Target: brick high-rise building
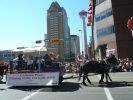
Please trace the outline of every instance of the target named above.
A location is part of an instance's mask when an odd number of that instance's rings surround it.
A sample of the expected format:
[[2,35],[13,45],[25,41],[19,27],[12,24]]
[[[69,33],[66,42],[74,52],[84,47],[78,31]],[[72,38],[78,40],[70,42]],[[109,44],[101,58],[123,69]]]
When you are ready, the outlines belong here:
[[[48,39],[51,41],[48,43],[48,50],[49,52],[53,52],[57,54],[58,56],[59,54],[59,59],[62,60],[63,60],[70,57],[70,29],[68,25],[68,19],[67,14],[64,8],[63,7],[59,7],[61,6],[56,2],[52,2],[52,3],[47,12],[47,33]],[[56,40],[60,40],[56,42],[54,42],[56,43],[52,42],[51,43],[52,39],[53,41]]]

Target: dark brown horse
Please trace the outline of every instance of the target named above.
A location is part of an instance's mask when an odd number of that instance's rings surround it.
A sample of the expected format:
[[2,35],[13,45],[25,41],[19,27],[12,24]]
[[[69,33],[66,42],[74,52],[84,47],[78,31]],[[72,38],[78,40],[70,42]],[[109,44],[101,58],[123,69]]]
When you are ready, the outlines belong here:
[[79,80],[80,80],[82,73],[83,75],[83,82],[81,82],[85,85],[87,85],[85,82],[86,78],[87,80],[91,85],[91,82],[88,77],[89,72],[90,73],[94,73],[101,74],[101,78],[99,82],[99,83],[103,82],[104,76],[105,74],[106,78],[106,83],[109,84],[108,78],[111,82],[112,80],[109,75],[109,70],[111,67],[111,65],[115,65],[118,64],[117,61],[116,57],[113,55],[110,56],[110,57],[105,60],[107,61],[102,60],[101,62],[95,61],[91,61],[87,62],[82,66],[80,67]]
[[[8,63],[1,59],[0,60],[0,76],[2,80],[3,76],[3,75],[7,73],[9,65]],[[1,80],[0,79],[0,81],[1,81]]]

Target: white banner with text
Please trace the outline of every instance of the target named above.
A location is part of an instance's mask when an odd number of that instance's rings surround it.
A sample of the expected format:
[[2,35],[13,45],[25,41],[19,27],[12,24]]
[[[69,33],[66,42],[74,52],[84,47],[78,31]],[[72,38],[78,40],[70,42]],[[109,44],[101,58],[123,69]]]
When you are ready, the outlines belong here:
[[7,76],[6,84],[9,86],[44,86],[42,85],[47,86],[51,86],[58,85],[59,77],[59,72],[46,72],[42,73],[11,73],[13,74],[8,73]]

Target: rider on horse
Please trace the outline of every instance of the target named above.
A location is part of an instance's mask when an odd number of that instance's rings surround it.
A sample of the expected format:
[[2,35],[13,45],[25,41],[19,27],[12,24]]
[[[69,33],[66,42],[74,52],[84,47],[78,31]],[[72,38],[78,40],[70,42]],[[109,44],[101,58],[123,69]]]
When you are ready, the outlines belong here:
[[118,66],[118,61],[114,54],[110,54],[110,56],[106,59],[108,60],[106,60],[109,65],[110,63],[111,69],[111,71],[115,71],[116,67],[117,64]]

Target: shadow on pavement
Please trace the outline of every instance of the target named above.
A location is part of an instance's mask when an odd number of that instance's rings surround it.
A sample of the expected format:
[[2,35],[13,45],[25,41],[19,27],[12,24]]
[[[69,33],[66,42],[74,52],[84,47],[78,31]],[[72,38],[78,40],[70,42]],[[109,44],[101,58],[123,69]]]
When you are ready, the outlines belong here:
[[88,82],[87,87],[106,87],[110,88],[121,87],[133,87],[133,81],[130,82],[126,81],[112,81],[114,82],[109,82],[109,84],[104,83],[100,84],[98,83],[100,82],[92,82],[92,84],[89,84]]
[[8,89],[15,89],[25,91],[29,91],[33,92],[39,90],[37,89],[42,89],[38,92],[72,92],[76,91],[80,88],[80,84],[78,83],[67,82],[63,82],[62,85],[58,86],[17,86],[13,87],[15,86],[11,87],[8,87]]
[[43,86],[10,86],[12,87],[8,87],[8,89],[14,89],[24,91],[28,91],[31,92],[29,91],[34,92],[37,90],[41,88],[43,88]]
[[57,87],[55,87],[53,88],[53,92],[73,92],[79,90],[80,86],[80,84],[78,83],[67,82],[63,82],[61,86]]
[[0,84],[6,84],[6,82],[0,81]]
[[6,88],[0,88],[0,91],[6,90]]
[[107,84],[104,85],[103,83],[103,86],[102,85],[102,84],[98,86],[104,87],[112,88],[119,87],[133,87],[133,81],[129,82],[130,81],[112,81],[114,82],[110,82],[107,86]]

